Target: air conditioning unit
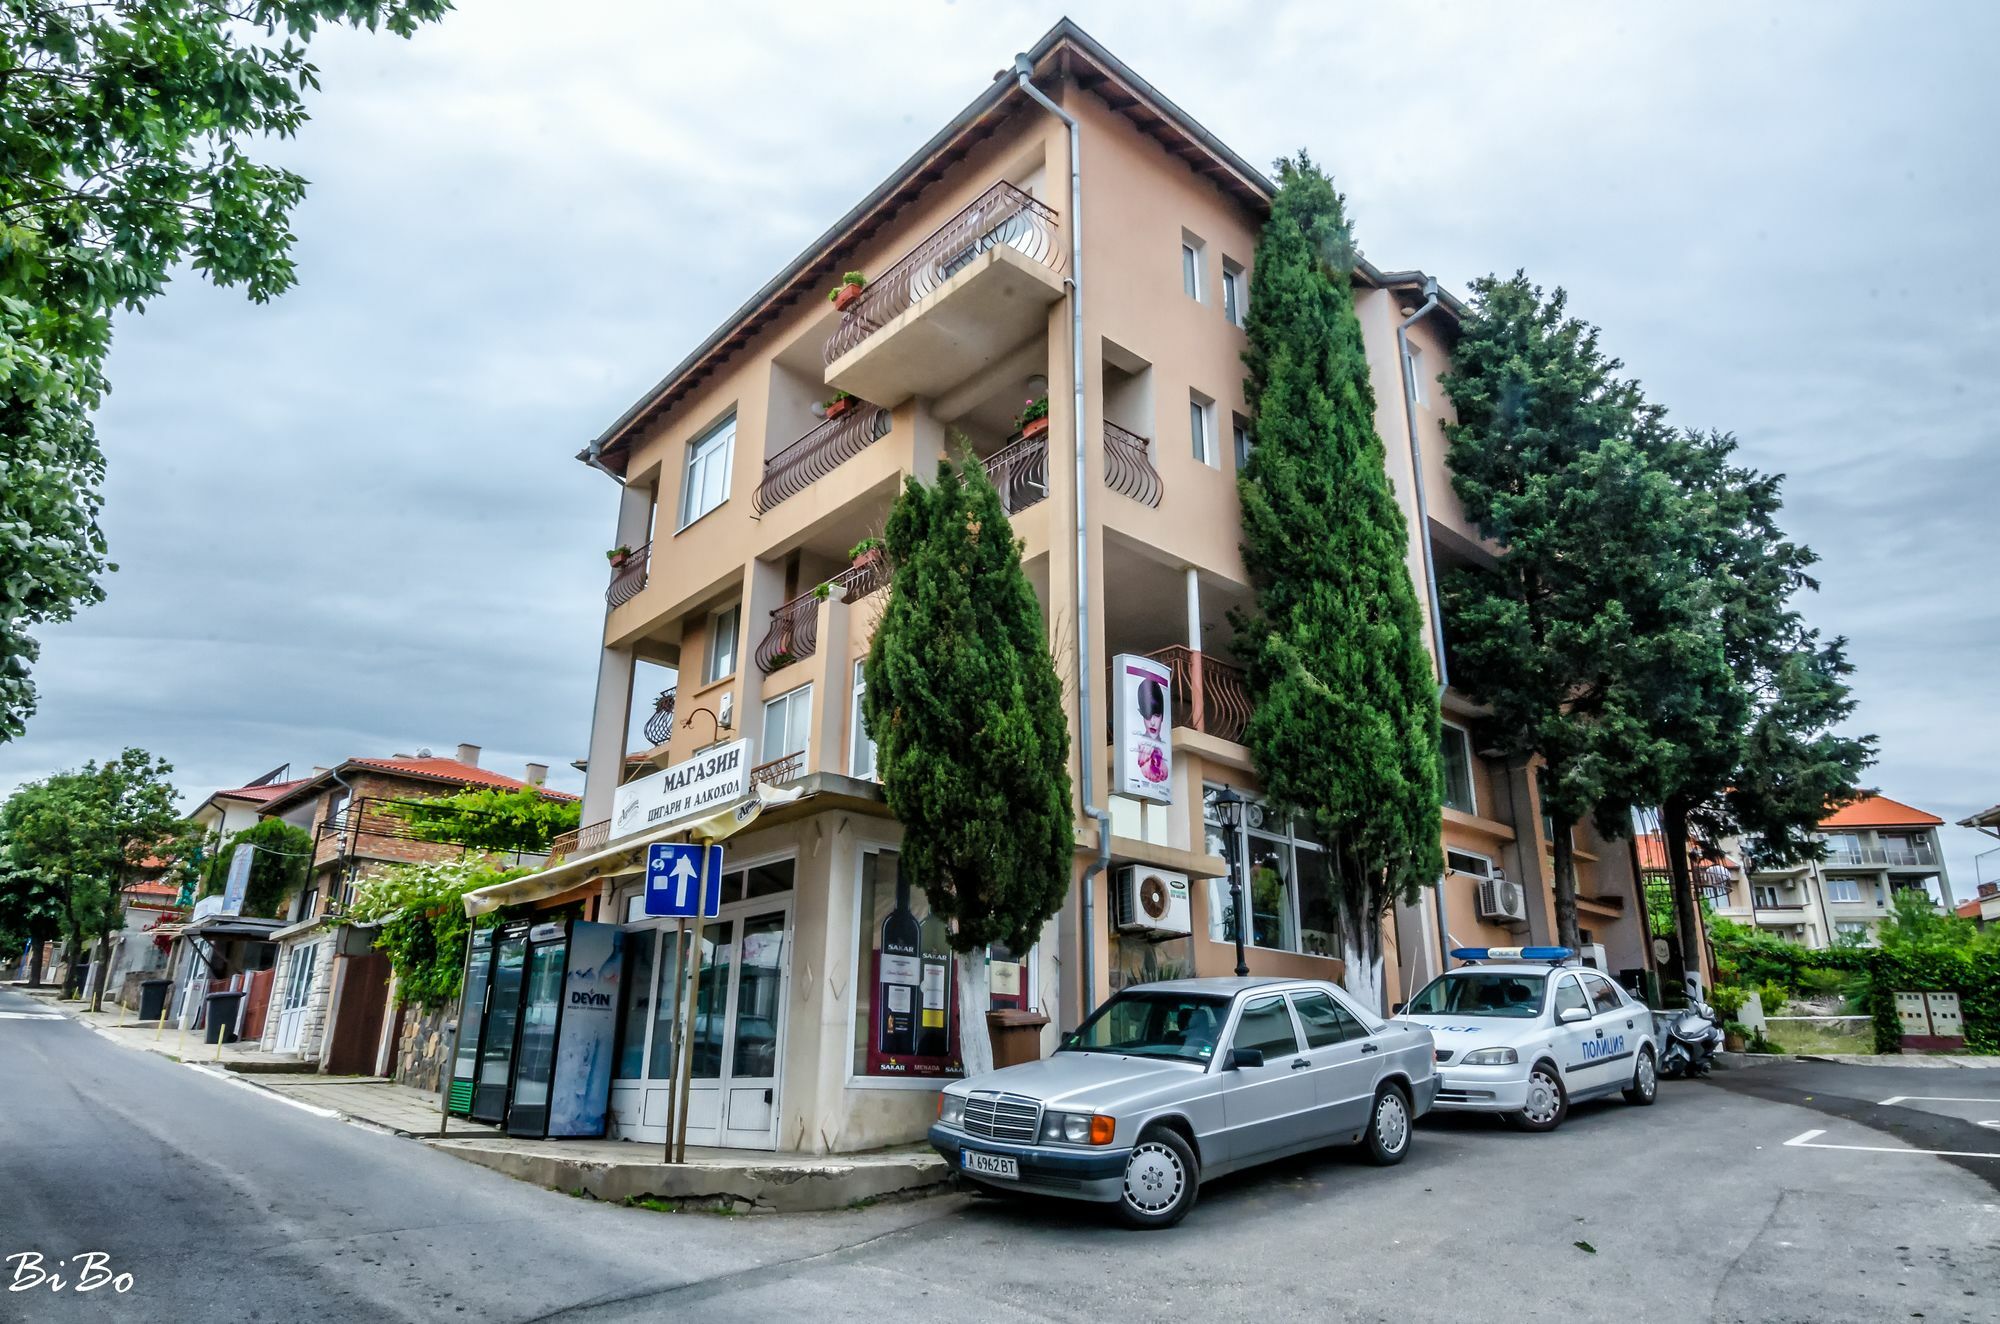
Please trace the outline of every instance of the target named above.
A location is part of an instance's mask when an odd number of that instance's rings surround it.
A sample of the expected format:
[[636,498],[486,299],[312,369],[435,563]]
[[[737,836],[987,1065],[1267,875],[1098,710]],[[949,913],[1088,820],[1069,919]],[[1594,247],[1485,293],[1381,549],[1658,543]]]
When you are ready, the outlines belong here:
[[1477,898],[1477,911],[1481,919],[1517,923],[1526,921],[1525,892],[1519,884],[1508,879],[1495,877],[1481,880],[1478,885]]
[[1191,933],[1189,880],[1186,875],[1139,865],[1127,865],[1114,875],[1114,909],[1116,926],[1122,932],[1138,932],[1161,936],[1185,936]]
[[1578,954],[1583,964],[1606,974],[1611,973],[1604,946],[1596,943],[1587,943],[1580,946]]

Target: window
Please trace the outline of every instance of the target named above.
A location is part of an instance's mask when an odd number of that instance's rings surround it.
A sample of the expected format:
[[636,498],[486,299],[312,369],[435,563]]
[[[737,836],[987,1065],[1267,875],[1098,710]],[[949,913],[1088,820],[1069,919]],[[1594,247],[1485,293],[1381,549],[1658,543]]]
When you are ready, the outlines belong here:
[[853,666],[850,775],[860,780],[873,780],[877,779],[876,746],[866,729],[864,706],[865,689],[864,660],[857,659]]
[[1589,1006],[1575,976],[1565,976],[1558,982],[1555,1000],[1555,1007],[1558,1017],[1574,1007],[1588,1011]]
[[1213,467],[1219,467],[1219,459],[1214,442],[1212,416],[1213,402],[1198,394],[1190,393],[1190,430],[1193,456],[1200,462]]
[[1623,1000],[1619,992],[1609,979],[1597,974],[1587,972],[1579,976],[1584,982],[1589,993],[1593,1011],[1598,1015],[1624,1011]]
[[1871,927],[1868,923],[1859,921],[1840,921],[1836,923],[1836,931],[1840,936],[1865,939],[1870,935]]
[[1254,447],[1254,443],[1249,423],[1239,415],[1232,415],[1232,427],[1235,461],[1239,473],[1246,467]]
[[1489,878],[1494,876],[1494,867],[1491,859],[1468,852],[1451,849],[1446,850],[1446,866],[1449,871],[1479,878]]
[[[957,1052],[960,1011],[955,967],[946,922],[930,910],[924,891],[901,872],[896,851],[870,849],[862,855],[859,924],[854,955],[856,1015],[853,1030],[851,1069],[855,1077],[922,1080],[963,1075]],[[1018,1006],[1018,1002],[995,994],[988,1006]]]
[[1775,908],[1785,904],[1781,899],[1781,893],[1779,887],[1766,885],[1756,885],[1752,890],[1754,907]]
[[1181,255],[1184,294],[1198,302],[1202,301],[1201,274],[1203,245],[1200,240],[1184,231]]
[[1127,990],[1114,996],[1076,1030],[1063,1039],[1059,1052],[1099,1052],[1133,1056],[1167,1057],[1205,1063],[1212,1055],[1229,1007],[1227,999],[1212,995]]
[[331,792],[328,797],[324,824],[328,826],[337,826],[348,805],[350,793],[346,788],[342,787]]
[[1232,324],[1240,327],[1245,324],[1245,286],[1243,268],[1225,257],[1222,266],[1222,300],[1225,319]]
[[712,684],[733,675],[736,670],[736,654],[740,623],[740,607],[733,605],[710,616],[702,675],[702,685]]
[[1864,900],[1859,881],[1848,878],[1829,878],[1824,881],[1828,901],[1844,903],[1860,903]]
[[1265,1054],[1266,1059],[1299,1052],[1298,1040],[1285,999],[1281,996],[1270,996],[1250,1002],[1241,1013],[1232,1045],[1233,1049],[1257,1050]]
[[1293,995],[1293,1005],[1303,1028],[1307,1049],[1315,1049],[1348,1040],[1367,1037],[1368,1031],[1355,1016],[1327,993],[1314,992]]
[[1476,814],[1477,807],[1472,776],[1472,756],[1469,733],[1463,728],[1447,723],[1442,726],[1441,750],[1445,805],[1468,814]]
[[[1215,822],[1211,798],[1219,787],[1204,787],[1207,850],[1226,859],[1240,884],[1250,912],[1245,943],[1259,947],[1332,957],[1340,956],[1339,923],[1333,901],[1331,869],[1325,849],[1298,824],[1283,825],[1260,804],[1251,800],[1244,805],[1244,822],[1232,835]],[[1216,942],[1235,942],[1234,890],[1228,878],[1209,882],[1210,935]]]
[[794,754],[802,755],[807,751],[811,716],[811,685],[807,684],[768,701],[765,705],[761,763],[767,764]]
[[731,477],[736,420],[733,415],[707,433],[689,443],[686,462],[680,513],[680,528],[684,529],[727,500]]
[[1426,391],[1422,351],[1413,345],[1405,345],[1404,364],[1407,375],[1407,386],[1410,402],[1414,405],[1420,405],[1426,402]]

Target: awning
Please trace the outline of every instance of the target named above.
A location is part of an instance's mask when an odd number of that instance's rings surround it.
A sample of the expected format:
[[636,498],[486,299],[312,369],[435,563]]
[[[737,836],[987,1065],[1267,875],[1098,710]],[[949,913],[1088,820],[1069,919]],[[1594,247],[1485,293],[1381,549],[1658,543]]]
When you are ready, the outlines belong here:
[[645,848],[655,843],[681,837],[716,842],[750,825],[765,808],[797,801],[807,792],[803,785],[781,791],[759,783],[749,797],[704,816],[667,825],[622,840],[590,854],[535,873],[467,893],[461,898],[467,915],[475,918],[507,906],[530,904],[568,891],[591,878],[641,872]]

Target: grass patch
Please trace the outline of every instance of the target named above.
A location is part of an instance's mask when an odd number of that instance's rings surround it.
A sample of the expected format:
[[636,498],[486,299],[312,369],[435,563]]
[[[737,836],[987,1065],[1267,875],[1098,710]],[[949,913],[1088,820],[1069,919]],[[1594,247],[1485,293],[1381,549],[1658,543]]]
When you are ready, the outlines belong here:
[[1874,1031],[1871,1021],[1862,1020],[1812,1022],[1798,1021],[1776,1021],[1768,1024],[1766,1034],[1781,1052],[1799,1054],[1871,1054],[1875,1052]]
[[652,1197],[628,1197],[624,1202],[627,1207],[644,1209],[661,1213],[676,1213],[680,1211],[680,1207],[677,1203]]

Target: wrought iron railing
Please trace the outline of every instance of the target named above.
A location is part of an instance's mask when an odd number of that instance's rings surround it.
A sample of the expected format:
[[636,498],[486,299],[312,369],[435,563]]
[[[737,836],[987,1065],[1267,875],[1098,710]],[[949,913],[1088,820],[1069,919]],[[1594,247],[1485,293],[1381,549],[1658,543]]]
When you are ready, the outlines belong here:
[[775,786],[803,777],[805,770],[805,754],[795,752],[755,767],[749,772],[750,785],[767,784]]
[[1173,724],[1241,743],[1252,708],[1245,675],[1241,669],[1179,644],[1153,652],[1150,657],[1168,666],[1172,677]]
[[[767,674],[813,655],[817,648],[818,607],[821,596],[817,587],[813,591],[796,597],[772,611],[770,626],[754,653],[759,668]],[[852,566],[827,580],[829,595],[837,594],[845,601],[854,602],[877,591],[889,582],[887,563],[878,558]]]
[[1104,427],[1106,485],[1113,491],[1129,497],[1149,507],[1158,507],[1163,493],[1163,482],[1151,459],[1149,440],[1106,421]]
[[891,430],[891,411],[856,399],[838,416],[829,418],[765,461],[762,480],[755,495],[755,507],[760,514],[802,491]]
[[1057,272],[1066,266],[1067,247],[1058,241],[1056,211],[1005,181],[995,184],[883,274],[870,279],[859,299],[848,308],[824,349],[824,361],[830,364],[929,294],[987,250],[1004,245]]
[[573,855],[586,854],[608,843],[611,822],[607,819],[560,834],[551,841],[548,858],[553,861]]
[[610,583],[606,591],[606,600],[612,606],[622,605],[638,594],[647,582],[650,542],[629,553],[623,562],[612,567]]
[[648,740],[655,746],[666,743],[671,737],[676,707],[677,688],[668,688],[660,693],[656,699],[653,712],[645,722],[643,730]]
[[1010,516],[1046,497],[1048,493],[1048,440],[1046,430],[1033,435],[1020,438],[985,459],[982,464],[998,491],[1004,508]]

